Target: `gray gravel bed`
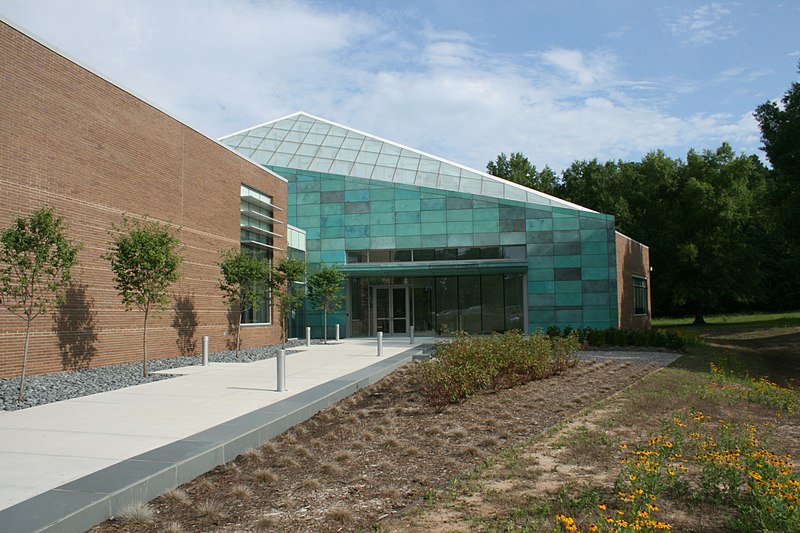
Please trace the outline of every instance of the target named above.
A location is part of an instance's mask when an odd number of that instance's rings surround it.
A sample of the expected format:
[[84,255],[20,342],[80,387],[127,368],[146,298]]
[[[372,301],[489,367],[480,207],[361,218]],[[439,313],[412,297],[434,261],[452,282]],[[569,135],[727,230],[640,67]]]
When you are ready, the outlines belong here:
[[[147,361],[150,374],[146,379],[142,375],[142,361],[80,370],[60,372],[26,377],[25,384],[24,401],[18,402],[19,378],[0,379],[0,411],[11,411],[112,390],[174,377],[168,374],[153,374],[152,372],[202,364],[202,355],[194,355]],[[209,362],[251,362],[275,357],[280,345],[270,345],[239,350],[239,360],[233,351],[209,353]],[[286,345],[289,348],[302,345],[305,341],[288,341]],[[322,341],[311,341],[315,344]]]
[[592,361],[607,361],[626,362],[640,364],[655,364],[661,366],[667,366],[682,356],[683,354],[674,352],[656,351],[603,350],[585,350],[577,353],[578,359]]

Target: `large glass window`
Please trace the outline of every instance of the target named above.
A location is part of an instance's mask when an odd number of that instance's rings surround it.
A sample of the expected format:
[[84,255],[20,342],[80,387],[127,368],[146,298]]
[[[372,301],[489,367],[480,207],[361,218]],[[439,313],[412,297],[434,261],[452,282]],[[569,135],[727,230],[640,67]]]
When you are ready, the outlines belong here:
[[[277,235],[274,231],[274,225],[280,222],[274,218],[274,208],[271,197],[249,186],[242,184],[240,190],[240,237],[242,250],[271,263],[273,246],[273,237]],[[271,303],[268,298],[259,308],[243,310],[241,320],[242,324],[268,324],[272,323],[271,310]]]
[[375,331],[372,313],[378,303],[372,300],[376,295],[374,289],[381,287],[386,290],[391,286],[407,291],[411,323],[418,335],[428,335],[459,331],[475,334],[498,332],[514,329],[524,331],[524,274],[520,273],[466,276],[451,276],[400,278],[379,277],[349,278],[351,331],[354,336],[366,336]]
[[642,316],[648,314],[648,299],[647,282],[646,278],[635,276],[633,278],[634,316]]

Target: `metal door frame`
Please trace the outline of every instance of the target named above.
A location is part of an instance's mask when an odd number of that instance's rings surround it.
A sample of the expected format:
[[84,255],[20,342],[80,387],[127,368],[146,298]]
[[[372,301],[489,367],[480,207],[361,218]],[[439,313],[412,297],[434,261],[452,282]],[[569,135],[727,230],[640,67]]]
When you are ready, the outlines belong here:
[[405,313],[406,331],[400,335],[407,335],[410,327],[410,315],[409,308],[410,304],[409,299],[410,295],[409,286],[406,284],[395,284],[391,285],[370,285],[370,295],[371,333],[373,336],[377,336],[378,328],[377,305],[377,289],[388,289],[389,293],[389,298],[388,307],[390,316],[385,318],[389,320],[389,332],[383,331],[385,336],[394,336],[394,320],[397,320],[394,316],[394,289],[403,289],[405,301]]

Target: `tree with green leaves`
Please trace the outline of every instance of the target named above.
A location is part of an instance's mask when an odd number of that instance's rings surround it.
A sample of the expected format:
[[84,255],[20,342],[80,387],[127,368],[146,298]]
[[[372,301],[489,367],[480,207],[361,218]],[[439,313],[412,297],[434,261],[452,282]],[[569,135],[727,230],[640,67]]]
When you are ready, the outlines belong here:
[[327,343],[327,314],[340,308],[345,298],[342,292],[345,274],[335,266],[324,266],[308,278],[308,285],[309,299],[312,305],[315,309],[323,311],[324,315],[324,342]]
[[492,175],[548,194],[555,194],[558,187],[557,175],[547,166],[539,173],[536,168],[522,153],[516,152],[508,156],[503,152],[493,161],[487,162],[487,172]]
[[148,377],[147,360],[147,329],[150,312],[160,310],[169,303],[169,286],[180,278],[179,268],[181,263],[180,241],[169,227],[153,221],[143,221],[124,217],[121,225],[113,225],[109,234],[112,240],[107,251],[102,257],[110,262],[116,288],[127,312],[136,307],[144,313],[142,346],[143,350],[143,376]]
[[289,316],[302,305],[305,297],[305,289],[302,283],[306,273],[306,266],[304,261],[294,258],[285,258],[272,268],[270,274],[270,287],[273,304],[278,313],[281,331],[281,340],[284,345],[288,335]]
[[800,234],[797,230],[800,225],[800,82],[793,82],[780,101],[769,101],[759,106],[754,114],[760,126],[763,149],[773,169],[770,175],[768,197],[772,213],[770,220],[776,224],[769,248],[773,270],[768,290],[773,296],[773,300],[779,307],[795,309],[800,303]]
[[0,303],[12,313],[25,321],[25,337],[18,400],[23,402],[31,325],[36,318],[46,313],[51,305],[62,300],[71,278],[71,270],[77,260],[77,255],[81,247],[67,237],[65,225],[62,218],[55,215],[52,209],[45,207],[32,212],[27,218],[20,217],[0,234]]
[[220,263],[221,278],[219,286],[229,307],[237,317],[235,350],[237,359],[239,358],[241,325],[241,316],[244,311],[258,309],[269,297],[270,266],[268,260],[262,259],[251,253],[246,249],[233,249],[221,252],[222,259]]

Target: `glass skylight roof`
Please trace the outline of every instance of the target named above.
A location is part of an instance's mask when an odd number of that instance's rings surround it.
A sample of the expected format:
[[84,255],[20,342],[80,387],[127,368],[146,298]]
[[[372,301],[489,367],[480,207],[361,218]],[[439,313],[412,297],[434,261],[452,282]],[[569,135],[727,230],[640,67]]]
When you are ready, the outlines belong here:
[[221,142],[261,165],[265,165],[344,175],[488,196],[531,203],[591,211],[585,208],[554,197],[398,144],[366,134],[314,116],[300,112],[221,138]]

